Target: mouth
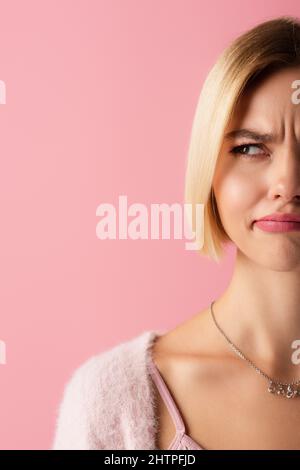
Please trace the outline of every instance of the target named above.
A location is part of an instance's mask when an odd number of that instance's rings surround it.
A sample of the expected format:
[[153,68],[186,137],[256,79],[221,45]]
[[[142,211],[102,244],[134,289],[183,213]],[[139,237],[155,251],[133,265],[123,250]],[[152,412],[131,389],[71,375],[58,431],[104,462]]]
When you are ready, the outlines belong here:
[[283,232],[300,231],[300,221],[296,221],[294,220],[290,221],[282,220],[284,221],[276,220],[269,220],[262,219],[254,221],[254,225],[260,229],[266,232],[276,232],[274,233]]
[[264,216],[257,220],[258,221],[267,221],[286,222],[300,222],[300,214],[298,213],[290,213],[274,212],[274,213]]

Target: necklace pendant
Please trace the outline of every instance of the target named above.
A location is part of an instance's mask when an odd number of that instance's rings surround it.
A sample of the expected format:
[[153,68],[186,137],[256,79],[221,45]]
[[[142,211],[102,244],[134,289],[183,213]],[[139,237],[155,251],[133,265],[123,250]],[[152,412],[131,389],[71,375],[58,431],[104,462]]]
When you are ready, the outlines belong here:
[[274,394],[276,393],[276,388],[275,384],[271,381],[269,383],[268,392]]
[[293,388],[289,385],[288,385],[285,396],[288,398],[293,398],[297,396],[299,392],[298,390]]
[[300,396],[300,390],[295,388],[291,385],[284,386],[280,384],[277,384],[271,381],[270,380],[268,388],[268,392],[274,394],[281,395],[288,399],[293,398],[297,396]]

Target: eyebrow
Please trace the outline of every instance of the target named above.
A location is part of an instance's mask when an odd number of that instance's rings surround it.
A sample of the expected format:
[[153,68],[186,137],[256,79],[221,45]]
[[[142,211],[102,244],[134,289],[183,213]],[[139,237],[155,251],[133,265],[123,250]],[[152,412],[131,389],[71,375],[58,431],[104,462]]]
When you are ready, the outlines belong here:
[[248,129],[236,129],[238,130],[233,130],[225,134],[225,139],[230,139],[239,137],[243,137],[253,139],[254,141],[269,142],[275,140],[275,138],[274,134],[260,134],[259,132]]

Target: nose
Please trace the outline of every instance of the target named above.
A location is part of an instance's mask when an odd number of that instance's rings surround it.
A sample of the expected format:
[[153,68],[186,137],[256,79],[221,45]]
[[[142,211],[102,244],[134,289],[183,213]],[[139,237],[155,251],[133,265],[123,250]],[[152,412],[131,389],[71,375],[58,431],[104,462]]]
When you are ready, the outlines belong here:
[[275,172],[272,176],[272,183],[270,187],[269,195],[271,199],[281,198],[285,202],[291,201],[300,204],[300,146],[294,146],[281,151],[280,155],[275,156],[276,163],[272,169]]

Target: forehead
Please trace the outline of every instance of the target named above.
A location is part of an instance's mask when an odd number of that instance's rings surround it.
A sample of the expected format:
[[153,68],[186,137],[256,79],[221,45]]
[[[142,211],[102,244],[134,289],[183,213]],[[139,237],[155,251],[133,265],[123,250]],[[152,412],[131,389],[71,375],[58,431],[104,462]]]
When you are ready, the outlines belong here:
[[[275,127],[287,119],[295,120],[295,118],[300,119],[300,104],[296,105],[292,100],[292,94],[296,92],[292,85],[295,80],[300,80],[300,65],[275,71],[255,81],[247,88],[239,99],[234,111],[229,127],[233,127],[238,123],[249,121],[255,119],[258,125],[263,125],[263,121],[271,122]],[[299,98],[300,96],[300,86],[299,88]]]

